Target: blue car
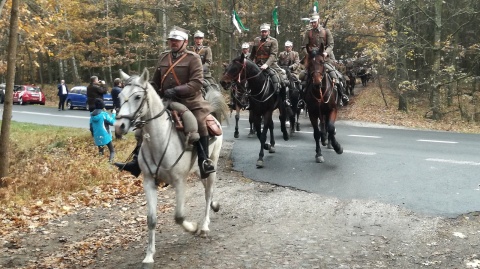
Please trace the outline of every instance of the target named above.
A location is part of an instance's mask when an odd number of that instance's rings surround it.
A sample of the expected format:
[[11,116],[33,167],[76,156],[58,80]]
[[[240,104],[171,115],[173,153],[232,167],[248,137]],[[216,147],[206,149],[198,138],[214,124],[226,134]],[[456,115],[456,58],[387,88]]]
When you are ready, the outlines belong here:
[[[87,102],[87,97],[86,93],[87,91],[87,87],[85,86],[76,86],[72,88],[71,88],[68,94],[66,99],[66,103],[67,109],[74,109],[75,107],[84,109],[89,110],[89,106]],[[112,97],[110,93],[107,93],[103,95],[103,97],[106,109],[113,109],[113,101]]]

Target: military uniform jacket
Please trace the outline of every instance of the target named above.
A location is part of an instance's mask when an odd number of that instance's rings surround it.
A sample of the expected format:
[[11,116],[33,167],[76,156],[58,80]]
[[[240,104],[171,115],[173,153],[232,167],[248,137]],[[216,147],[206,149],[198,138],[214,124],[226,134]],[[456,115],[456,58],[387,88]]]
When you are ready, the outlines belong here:
[[314,47],[318,47],[323,43],[325,48],[325,52],[329,55],[330,60],[329,58],[327,61],[334,60],[333,52],[334,42],[333,37],[329,29],[327,28],[323,28],[320,24],[317,28],[313,28],[309,30],[306,31],[304,35],[303,44],[304,44],[310,49]]
[[299,53],[292,50],[291,52],[284,51],[280,53],[278,63],[279,66],[286,66],[291,67],[292,72],[296,72],[300,64]]
[[278,49],[278,40],[268,35],[265,41],[261,41],[261,37],[255,37],[252,51],[250,55],[250,59],[256,63],[259,66],[266,64],[271,68],[278,70],[280,69],[277,63]]
[[[188,50],[184,50],[175,54],[169,51],[163,52],[160,56],[152,81],[158,88],[157,90],[161,97],[166,89],[175,88],[177,93],[173,100],[183,104],[193,111],[202,109],[206,111],[205,118],[210,112],[210,107],[208,102],[203,97],[201,92],[203,77],[203,71],[200,56]],[[179,61],[169,73],[166,73],[172,64],[174,64]]]
[[204,75],[204,77],[211,77],[210,66],[212,63],[212,52],[210,47],[206,46],[200,46],[198,47],[195,45],[191,47],[192,51],[199,55],[202,63]]

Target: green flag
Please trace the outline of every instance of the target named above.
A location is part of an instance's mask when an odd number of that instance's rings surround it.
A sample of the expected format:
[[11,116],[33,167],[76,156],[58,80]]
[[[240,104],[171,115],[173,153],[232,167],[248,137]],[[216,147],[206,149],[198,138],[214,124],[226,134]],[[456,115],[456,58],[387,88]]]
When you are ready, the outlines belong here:
[[275,7],[272,13],[273,24],[275,25],[276,29],[276,33],[279,34],[279,30],[278,13],[278,6],[275,6]]
[[241,32],[242,28],[245,31],[249,31],[249,29],[245,27],[241,21],[240,17],[239,16],[235,10],[233,10],[232,15],[232,21],[234,25],[241,34],[242,30]]
[[319,5],[318,1],[315,1],[314,3],[313,12],[315,13],[319,13]]

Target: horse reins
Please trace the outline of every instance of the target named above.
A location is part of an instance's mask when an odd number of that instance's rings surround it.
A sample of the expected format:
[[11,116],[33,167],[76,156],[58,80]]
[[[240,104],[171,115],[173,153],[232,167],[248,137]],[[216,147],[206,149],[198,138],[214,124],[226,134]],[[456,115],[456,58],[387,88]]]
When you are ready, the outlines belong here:
[[[148,109],[150,106],[147,96],[147,87],[143,87],[139,85],[135,84],[126,84],[126,86],[134,86],[138,87],[142,89],[144,93],[144,97],[136,111],[132,114],[128,115],[120,115],[116,116],[116,119],[120,119],[125,118],[132,122],[136,120],[141,112],[146,102]],[[172,118],[168,109],[169,103],[172,101],[168,100],[164,105],[164,107],[158,114],[151,118],[141,121],[137,121],[133,124],[135,129],[139,128],[141,129],[147,124],[151,121],[160,117],[166,112],[169,116],[170,120]],[[147,166],[151,175],[154,177],[157,183],[158,177],[158,171],[167,151],[173,131],[174,126],[174,122],[172,120],[170,126],[170,131],[167,142],[167,145],[158,163],[155,173],[153,173],[149,165]],[[180,161],[186,150],[184,146],[182,152],[173,164],[169,168],[164,170],[170,170]],[[122,105],[128,102],[129,100],[136,92],[125,98]],[[154,159],[153,152],[150,152],[150,156],[153,161]],[[145,159],[143,151],[140,151],[144,159]],[[129,158],[133,155],[131,154]],[[155,161],[152,162],[156,163]]]

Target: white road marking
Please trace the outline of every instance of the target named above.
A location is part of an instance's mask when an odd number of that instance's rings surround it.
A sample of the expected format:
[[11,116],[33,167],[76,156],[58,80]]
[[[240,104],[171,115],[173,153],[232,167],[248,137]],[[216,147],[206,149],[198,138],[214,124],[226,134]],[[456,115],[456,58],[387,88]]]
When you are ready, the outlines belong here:
[[452,141],[448,141],[432,140],[426,140],[420,139],[416,141],[420,142],[424,142],[437,143],[455,144],[459,143],[458,142]]
[[40,115],[47,116],[60,117],[77,118],[88,119],[91,117],[87,116],[81,116],[63,115],[57,115],[49,113],[41,113],[35,112],[17,111],[13,111],[13,113],[21,113],[25,114]]
[[347,136],[355,137],[370,138],[374,138],[379,139],[383,137],[378,136],[373,136],[359,135],[349,135]]
[[367,155],[372,156],[378,154],[374,152],[364,152],[358,151],[348,150],[344,150],[344,154],[345,152],[348,153],[360,155]]
[[459,164],[465,165],[480,166],[480,164],[479,162],[465,161],[448,160],[444,159],[428,158],[427,158],[426,161],[440,162],[442,163]]

